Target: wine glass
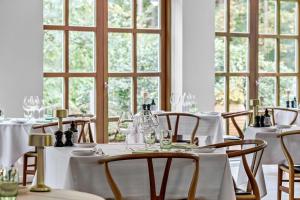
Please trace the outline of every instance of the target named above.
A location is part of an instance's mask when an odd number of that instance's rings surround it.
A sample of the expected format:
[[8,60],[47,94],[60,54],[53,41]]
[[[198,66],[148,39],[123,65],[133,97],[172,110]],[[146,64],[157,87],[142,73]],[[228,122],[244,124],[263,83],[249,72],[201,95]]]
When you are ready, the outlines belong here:
[[25,96],[23,100],[23,107],[24,113],[24,117],[29,120],[32,118],[32,106],[31,97]]
[[126,149],[128,149],[129,138],[131,133],[132,133],[134,129],[133,124],[133,114],[129,111],[123,111],[120,116],[118,122],[118,132],[123,135],[125,135],[125,139]]

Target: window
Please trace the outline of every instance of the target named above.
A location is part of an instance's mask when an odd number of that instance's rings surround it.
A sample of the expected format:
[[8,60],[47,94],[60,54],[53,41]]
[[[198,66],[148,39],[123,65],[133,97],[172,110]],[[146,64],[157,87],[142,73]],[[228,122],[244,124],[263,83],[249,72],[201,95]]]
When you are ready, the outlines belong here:
[[112,130],[115,123],[122,110],[129,110],[135,113],[139,111],[144,93],[148,93],[149,98],[153,99],[161,109],[166,109],[166,85],[165,72],[167,68],[166,32],[167,0],[107,0],[103,1],[91,0],[44,0],[44,95],[45,105],[53,107],[65,107],[73,114],[84,113],[97,115],[97,142],[108,142],[108,130]]
[[[236,111],[248,109],[248,103],[250,98],[260,98],[263,106],[285,106],[285,102],[287,98],[287,92],[290,92],[290,98],[299,96],[297,90],[299,71],[299,59],[298,53],[299,35],[298,30],[299,22],[298,18],[299,10],[299,0],[259,0],[255,1],[249,0],[216,0],[215,17],[216,15],[215,26],[216,30],[215,49],[215,67],[216,71],[215,88],[216,101],[215,105],[215,109],[221,112]],[[233,128],[227,121],[227,129],[228,133],[234,132]]]

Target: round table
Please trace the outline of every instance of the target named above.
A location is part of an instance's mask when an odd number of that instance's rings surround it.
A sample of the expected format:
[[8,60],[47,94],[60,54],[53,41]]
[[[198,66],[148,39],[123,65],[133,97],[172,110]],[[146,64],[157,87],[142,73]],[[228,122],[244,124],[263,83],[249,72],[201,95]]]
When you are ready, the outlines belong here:
[[104,200],[104,199],[98,196],[86,193],[76,191],[64,190],[56,190],[54,189],[50,192],[44,192],[46,193],[40,192],[31,192],[27,189],[22,189],[24,190],[19,190],[19,193],[17,197],[17,200],[84,200]]

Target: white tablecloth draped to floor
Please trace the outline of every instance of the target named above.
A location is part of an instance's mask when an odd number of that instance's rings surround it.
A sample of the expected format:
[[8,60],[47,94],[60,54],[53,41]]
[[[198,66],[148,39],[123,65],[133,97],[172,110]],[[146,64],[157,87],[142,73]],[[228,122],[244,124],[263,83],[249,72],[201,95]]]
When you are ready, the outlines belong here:
[[[77,148],[57,148],[51,147],[46,149],[45,157],[46,177],[45,183],[54,188],[70,189],[99,195],[105,198],[109,198],[114,197],[106,180],[103,165],[98,164],[100,157],[96,156],[82,157],[72,156],[71,151]],[[197,189],[197,196],[199,199],[212,200],[231,200],[235,199],[231,172],[229,162],[227,155],[222,152],[205,154],[199,154],[200,158],[200,172],[199,183]],[[149,186],[148,174],[146,161],[138,160],[133,161],[125,161],[122,163],[113,163],[111,166],[112,173],[122,192],[127,196],[134,197],[144,194],[148,194]],[[190,161],[184,160],[177,160],[175,159],[172,164],[167,189],[167,198],[174,197],[184,197],[187,193],[193,170],[193,165]],[[108,144],[104,145],[99,145],[105,154],[114,155],[122,153],[125,149],[124,145],[116,144]],[[165,162],[163,159],[156,159],[154,165],[157,188],[160,188],[161,180]]]
[[[266,141],[268,145],[264,151],[261,162],[261,165],[258,171],[256,178],[260,188],[261,193],[263,196],[267,193],[264,175],[262,165],[275,165],[284,163],[286,160],[282,151],[280,141],[277,137],[278,133],[287,131],[296,130],[300,130],[300,127],[294,126],[292,128],[286,129],[281,130],[271,131],[272,128],[264,128],[248,127],[245,132],[245,139],[262,139]],[[300,137],[298,136],[289,136],[286,141],[287,147],[288,149],[295,158],[299,158],[299,160],[295,160],[296,163],[300,163],[300,151],[299,153]],[[245,180],[245,175],[244,171],[240,166],[238,183],[243,184]]]
[[[197,137],[200,137],[200,141],[204,137],[206,141],[205,143],[207,144],[220,143],[224,141],[223,136],[224,135],[223,122],[222,118],[220,114],[216,115],[217,114],[206,114],[200,113],[199,115],[201,119],[200,120],[199,127],[196,134]],[[194,120],[189,117],[180,117],[180,120],[178,130],[178,134],[183,135],[184,139],[190,139],[190,136],[194,128],[195,122],[195,120]],[[160,128],[167,129],[167,126],[168,127],[166,118],[165,118],[160,117],[159,120]],[[175,125],[175,117],[170,117],[170,121],[172,126],[174,127]]]
[[0,166],[10,166],[14,164],[23,154],[33,149],[33,148],[28,146],[28,136],[32,127],[32,124],[28,123],[24,124],[20,124],[13,122],[7,121],[5,122],[1,122],[0,125]]

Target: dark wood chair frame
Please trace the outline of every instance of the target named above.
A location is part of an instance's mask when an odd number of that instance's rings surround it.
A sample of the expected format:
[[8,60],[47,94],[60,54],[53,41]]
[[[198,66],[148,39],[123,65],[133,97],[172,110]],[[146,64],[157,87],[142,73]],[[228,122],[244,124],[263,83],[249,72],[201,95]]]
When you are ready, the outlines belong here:
[[[197,121],[196,122],[192,131],[191,136],[190,143],[192,144],[196,142],[197,142],[197,138],[195,138],[195,136],[199,127],[201,117],[193,114],[187,113],[186,113],[167,112],[164,113],[160,113],[155,115],[158,117],[166,117],[167,121],[168,129],[173,131],[173,135],[172,141],[175,142],[180,142],[178,139],[178,133],[180,118],[183,117],[188,117],[193,118]],[[176,117],[175,121],[175,125],[174,130],[172,130],[171,120],[170,118],[172,117]]]
[[[194,154],[184,153],[171,153],[166,152],[164,153],[152,153],[134,154],[130,154],[108,157],[106,157],[100,160],[99,163],[104,165],[106,177],[109,184],[116,200],[122,200],[124,199],[117,185],[112,176],[111,172],[109,168],[109,163],[118,161],[131,160],[147,160],[149,177],[150,189],[151,200],[164,200],[166,191],[169,174],[172,162],[172,159],[189,159],[193,161],[195,165],[193,176],[191,181],[189,190],[187,200],[195,200],[196,190],[197,186],[199,177],[199,156]],[[160,190],[159,195],[157,195],[156,188],[154,171],[153,164],[153,160],[158,158],[163,158],[167,159],[165,167]]]

